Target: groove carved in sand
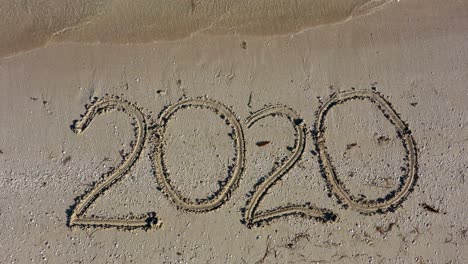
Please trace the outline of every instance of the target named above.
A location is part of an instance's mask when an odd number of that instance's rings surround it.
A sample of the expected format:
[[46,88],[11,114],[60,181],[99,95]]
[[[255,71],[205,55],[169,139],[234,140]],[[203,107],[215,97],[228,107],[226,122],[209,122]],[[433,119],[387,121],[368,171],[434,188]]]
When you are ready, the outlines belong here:
[[130,170],[137,160],[144,146],[146,138],[146,124],[144,116],[141,112],[135,105],[117,97],[107,97],[94,102],[88,109],[82,119],[74,124],[72,128],[75,133],[79,134],[85,131],[95,117],[104,113],[115,110],[123,112],[130,116],[136,122],[136,140],[131,153],[128,157],[118,168],[113,171],[101,182],[96,184],[92,190],[87,193],[78,201],[73,210],[69,220],[70,227],[77,226],[85,227],[92,226],[128,228],[149,228],[158,227],[159,223],[155,217],[154,213],[149,213],[148,216],[136,218],[132,217],[122,219],[112,218],[106,218],[88,217],[84,216],[87,210],[94,202],[98,196],[108,189],[119,180]]
[[[390,103],[377,92],[369,90],[354,90],[334,94],[319,109],[315,126],[315,133],[316,147],[318,148],[319,158],[323,174],[327,180],[330,189],[339,199],[352,208],[363,213],[373,213],[378,212],[393,211],[407,196],[411,192],[417,176],[417,149],[413,138],[411,132],[408,127],[402,120],[392,107]],[[326,116],[330,109],[348,101],[353,99],[368,100],[377,106],[384,115],[395,127],[399,138],[401,139],[406,151],[407,167],[405,175],[400,178],[400,184],[397,190],[391,192],[384,197],[374,200],[354,199],[345,188],[343,184],[338,178],[335,169],[327,152],[326,142],[324,137]]]
[[337,217],[329,211],[312,206],[310,204],[300,205],[290,205],[279,207],[271,210],[260,212],[256,211],[263,198],[271,187],[294,166],[301,157],[304,151],[306,141],[305,132],[303,121],[291,108],[279,105],[274,106],[270,106],[258,111],[247,118],[246,123],[248,128],[252,127],[257,121],[270,116],[281,116],[287,118],[292,124],[296,133],[295,145],[291,155],[277,168],[272,171],[270,175],[256,184],[256,189],[248,201],[244,217],[244,221],[249,227],[261,224],[277,218],[289,215],[298,215],[315,218],[325,221],[333,220]]
[[[174,202],[177,207],[187,211],[200,212],[205,212],[213,210],[221,206],[224,202],[228,200],[231,193],[236,189],[242,174],[244,167],[244,159],[245,145],[242,127],[234,114],[227,107],[220,103],[209,99],[186,99],[169,106],[161,115],[159,119],[157,135],[158,139],[156,150],[154,154],[154,161],[156,169],[156,177],[166,195]],[[170,183],[168,178],[169,174],[166,167],[164,159],[165,139],[166,129],[167,125],[174,113],[182,109],[191,108],[205,108],[210,110],[217,114],[233,129],[232,138],[235,142],[235,148],[236,154],[235,163],[230,172],[230,177],[226,180],[226,184],[219,189],[216,193],[200,201],[193,202],[181,195]]]

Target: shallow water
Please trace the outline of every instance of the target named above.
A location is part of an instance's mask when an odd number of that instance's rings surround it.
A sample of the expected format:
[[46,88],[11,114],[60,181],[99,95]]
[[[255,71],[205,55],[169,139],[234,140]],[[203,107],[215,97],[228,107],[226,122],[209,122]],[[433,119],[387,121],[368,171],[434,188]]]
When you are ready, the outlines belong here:
[[94,42],[122,44],[147,42],[185,38],[198,33],[219,34],[275,35],[297,32],[314,26],[345,21],[352,17],[369,13],[393,0],[301,0],[297,1],[281,0],[246,0],[242,1],[226,0],[180,0],[176,1],[158,0],[113,1],[107,0],[50,0],[26,1],[6,0],[1,4],[0,11],[0,58],[19,52],[43,46],[52,41]]

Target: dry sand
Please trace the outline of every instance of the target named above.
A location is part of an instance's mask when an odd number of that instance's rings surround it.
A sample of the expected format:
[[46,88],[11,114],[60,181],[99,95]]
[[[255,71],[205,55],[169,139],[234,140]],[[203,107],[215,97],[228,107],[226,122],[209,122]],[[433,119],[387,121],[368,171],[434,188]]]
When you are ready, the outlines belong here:
[[139,1],[127,4],[123,1],[38,1],[33,3],[4,0],[1,6],[0,79],[0,263],[436,263],[468,263],[467,153],[468,141],[468,1],[405,0],[395,1],[299,1],[294,5],[289,1]]

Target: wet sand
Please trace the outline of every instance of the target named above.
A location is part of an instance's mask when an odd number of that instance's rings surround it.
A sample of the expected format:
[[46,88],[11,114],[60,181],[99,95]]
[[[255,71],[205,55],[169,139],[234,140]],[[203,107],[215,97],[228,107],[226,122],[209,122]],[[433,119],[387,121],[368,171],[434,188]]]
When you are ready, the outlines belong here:
[[144,43],[166,40],[175,40],[202,33],[215,34],[233,34],[266,35],[291,34],[313,26],[341,22],[356,16],[370,13],[392,1],[390,0],[363,0],[335,1],[325,0],[309,1],[305,0],[292,2],[283,0],[234,1],[230,0],[195,0],[173,1],[160,0],[154,1],[144,0],[130,1],[63,1],[59,0],[26,2],[7,0],[2,4],[4,8],[0,9],[0,35],[4,36],[0,41],[0,57],[10,56],[15,53],[41,47],[56,42],[71,42],[119,44]]

